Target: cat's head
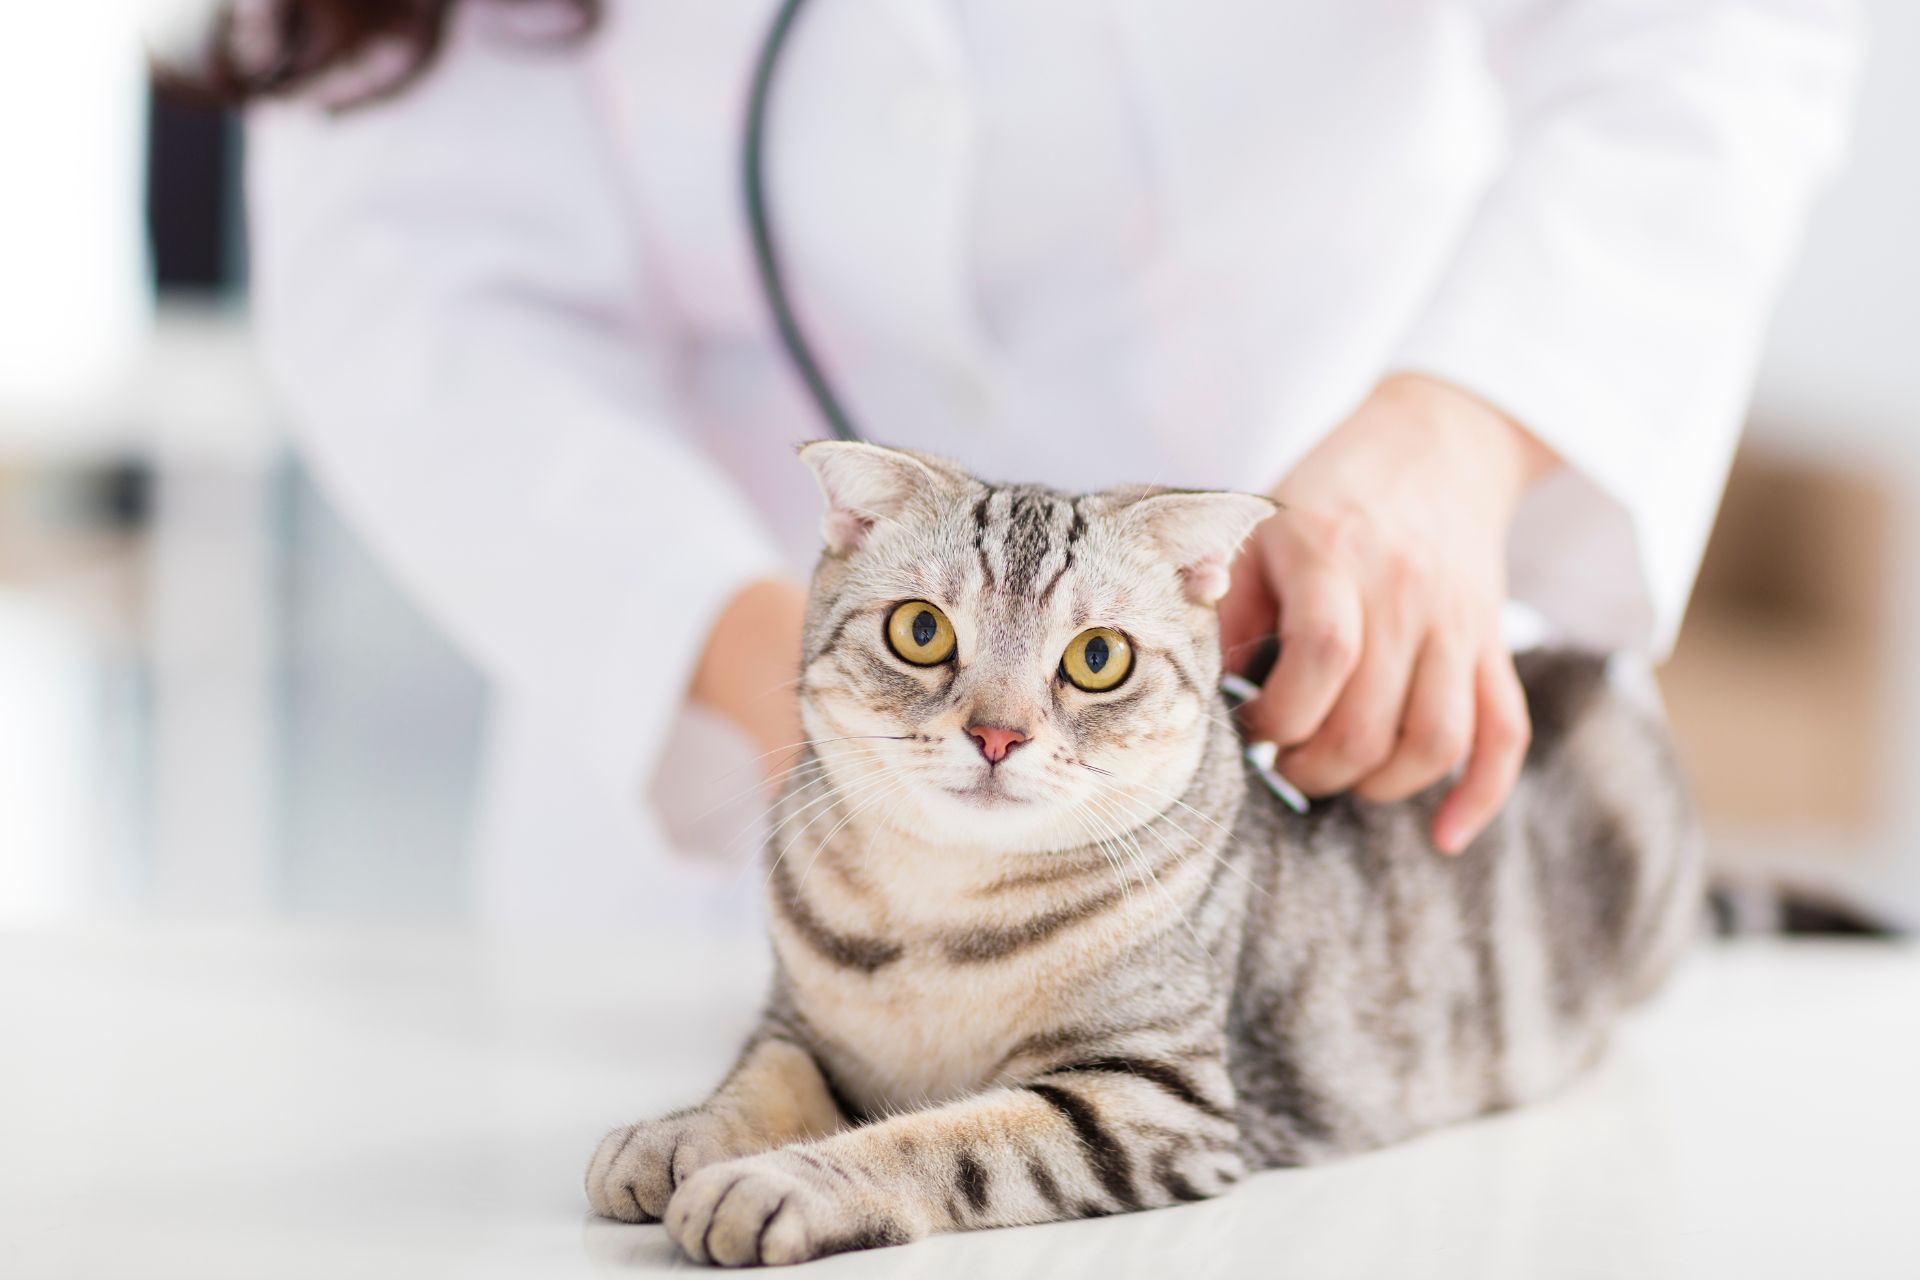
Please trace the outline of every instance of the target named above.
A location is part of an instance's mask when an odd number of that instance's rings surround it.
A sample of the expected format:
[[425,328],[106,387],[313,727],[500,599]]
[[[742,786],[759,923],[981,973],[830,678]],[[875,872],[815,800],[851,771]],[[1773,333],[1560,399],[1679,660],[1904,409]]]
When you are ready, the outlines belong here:
[[1219,644],[1215,610],[1237,548],[1274,504],[1252,495],[1139,488],[1078,496],[1025,486],[989,486],[940,459],[864,444],[820,442],[801,450],[826,495],[825,550],[814,578],[799,691],[804,724],[824,770],[812,785],[838,787],[845,804],[929,843],[1031,853],[1073,847],[1136,827],[1173,802],[1194,775],[1217,707]]

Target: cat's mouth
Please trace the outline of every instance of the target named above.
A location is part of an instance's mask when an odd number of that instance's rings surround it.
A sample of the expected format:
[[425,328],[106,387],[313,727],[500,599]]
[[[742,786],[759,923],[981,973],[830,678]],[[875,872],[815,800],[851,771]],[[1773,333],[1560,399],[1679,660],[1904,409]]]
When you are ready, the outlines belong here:
[[1014,794],[1003,785],[996,774],[990,772],[968,787],[943,787],[948,793],[968,802],[987,808],[994,808],[1025,804],[1027,800]]

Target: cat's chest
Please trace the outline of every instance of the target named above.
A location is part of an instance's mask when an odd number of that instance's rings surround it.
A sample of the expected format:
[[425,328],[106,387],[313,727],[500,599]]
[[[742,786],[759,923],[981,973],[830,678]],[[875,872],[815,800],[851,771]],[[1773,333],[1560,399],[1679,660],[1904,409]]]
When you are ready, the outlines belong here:
[[829,967],[798,956],[788,967],[789,988],[803,1017],[816,1034],[837,1086],[865,1111],[876,1112],[922,1105],[972,1093],[996,1080],[1016,1046],[1074,1014],[1059,975],[1033,962],[961,965],[911,949],[898,960],[870,974]]

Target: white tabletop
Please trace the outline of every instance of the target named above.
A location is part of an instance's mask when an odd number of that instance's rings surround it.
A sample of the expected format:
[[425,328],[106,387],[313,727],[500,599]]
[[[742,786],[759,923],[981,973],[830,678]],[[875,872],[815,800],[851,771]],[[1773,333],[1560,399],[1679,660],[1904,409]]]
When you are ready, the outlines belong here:
[[[288,928],[202,929],[149,927],[0,935],[0,1273],[9,1277],[616,1276],[685,1267],[659,1229],[591,1220],[579,1189],[584,1162],[604,1129],[693,1100],[721,1073],[752,1016],[765,970],[761,944],[738,937],[552,941]],[[1920,1276],[1920,949],[1747,944],[1702,950],[1658,1002],[1631,1022],[1605,1065],[1558,1101],[1322,1169],[1265,1173],[1217,1202],[1120,1218],[952,1237],[814,1264],[809,1274],[863,1276],[1187,1276],[1580,1278]]]

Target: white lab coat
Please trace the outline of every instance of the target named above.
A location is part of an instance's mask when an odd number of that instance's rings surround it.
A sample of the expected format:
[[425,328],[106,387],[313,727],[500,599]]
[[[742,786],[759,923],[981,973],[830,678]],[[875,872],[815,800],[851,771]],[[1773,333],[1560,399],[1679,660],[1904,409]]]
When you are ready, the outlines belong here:
[[[773,214],[802,317],[857,420],[874,439],[953,456],[985,476],[1085,488],[1130,481],[1264,489],[1393,369],[1434,373],[1502,406],[1571,464],[1525,505],[1511,545],[1511,590],[1571,640],[1661,650],[1677,628],[1743,414],[1768,309],[1813,187],[1840,150],[1856,61],[1853,5],[1838,0],[815,0],[803,10],[776,84],[768,157]],[[754,577],[802,571],[814,556],[817,498],[789,446],[822,430],[777,344],[753,271],[739,182],[746,85],[776,0],[616,0],[592,41],[558,53],[513,40],[510,15],[473,5],[438,69],[397,102],[333,115],[308,102],[259,110],[251,125],[256,301],[264,346],[308,457],[338,503],[422,602],[492,676],[501,695],[480,838],[483,908],[492,916],[621,916],[671,898],[642,790],[669,742],[694,660],[719,605]]]

